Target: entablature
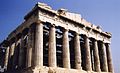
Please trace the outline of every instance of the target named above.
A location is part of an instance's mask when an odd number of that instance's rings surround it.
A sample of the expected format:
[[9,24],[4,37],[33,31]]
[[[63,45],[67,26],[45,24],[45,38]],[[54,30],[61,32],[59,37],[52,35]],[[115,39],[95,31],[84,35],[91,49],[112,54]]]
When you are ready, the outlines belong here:
[[[50,6],[46,6],[48,5],[42,3],[38,3],[32,10],[33,11],[31,11],[24,17],[25,21],[9,35],[8,39],[10,40],[13,37],[20,32],[22,32],[22,30],[28,27],[33,23],[37,22],[39,20],[43,22],[48,22],[55,25],[56,26],[60,26],[66,28],[64,29],[68,29],[76,32],[80,34],[84,34],[88,36],[89,37],[95,38],[97,40],[106,41],[104,42],[110,43],[111,33],[106,32],[102,31],[102,30],[99,26],[95,26],[95,25],[91,23],[86,21],[86,20],[81,17],[81,15],[68,12],[66,12],[68,11],[64,9],[60,9],[57,11],[53,10]],[[62,13],[60,12],[63,11]]]

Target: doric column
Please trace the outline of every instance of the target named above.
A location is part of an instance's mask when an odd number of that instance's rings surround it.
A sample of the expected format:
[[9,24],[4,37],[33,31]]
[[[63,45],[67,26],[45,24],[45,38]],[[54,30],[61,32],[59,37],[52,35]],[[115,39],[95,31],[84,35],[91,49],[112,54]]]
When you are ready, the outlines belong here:
[[17,37],[16,35],[17,38],[15,38],[15,45],[13,58],[12,61],[13,59],[12,64],[12,68],[13,70],[18,68],[19,64],[19,55],[20,47],[20,43],[21,39],[18,39],[18,35]]
[[10,44],[9,55],[9,61],[8,68],[10,71],[13,66],[13,58],[15,46],[15,42],[14,40],[11,44],[10,42],[11,46]]
[[94,54],[94,62],[95,64],[94,63],[95,71],[100,72],[101,71],[100,68],[100,61],[99,57],[98,48],[97,40],[94,39],[93,43],[95,44],[93,44],[94,46],[93,50]]
[[51,25],[49,35],[49,50],[48,48],[49,56],[48,54],[49,62],[49,66],[52,67],[56,67],[56,39],[55,30],[55,26],[53,25]]
[[75,33],[74,43],[75,55],[75,63],[76,69],[81,69],[81,55],[80,42],[80,38],[78,33]]
[[4,66],[7,70],[8,63],[8,59],[9,53],[9,45],[6,49],[5,58],[4,62]]
[[106,51],[107,57],[108,67],[108,71],[113,73],[114,72],[113,67],[111,55],[110,44],[108,42],[106,45]]
[[43,66],[43,24],[41,22],[37,22],[36,26],[35,37],[35,47],[34,60],[34,66]]
[[18,39],[20,46],[19,44],[19,49],[18,48],[17,46],[17,50],[19,50],[18,53],[19,52],[18,58],[19,58],[18,64],[19,68],[23,68],[22,67],[24,63],[23,62],[24,56],[25,58],[24,52],[25,48],[24,50],[24,42],[23,37],[24,39],[23,33],[19,39]]
[[102,71],[108,72],[107,59],[106,52],[105,48],[106,49],[105,45],[102,41],[102,47],[101,48],[103,59],[102,58],[103,62],[103,67],[102,65],[103,69],[102,67],[103,70]]
[[86,59],[86,70],[88,71],[92,71],[91,64],[91,56],[90,51],[89,38],[86,36],[84,36],[85,44],[86,53],[85,51]]
[[66,68],[70,68],[70,57],[69,44],[68,32],[69,31],[65,29],[63,32],[63,67]]
[[28,33],[28,39],[27,52],[26,59],[27,57],[26,62],[26,67],[31,67],[32,59],[32,34],[31,36],[32,33],[31,32],[32,30],[30,26]]
[[35,30],[36,32],[35,27],[36,27],[35,24],[31,24],[30,28],[31,26],[31,40],[32,52],[32,57],[31,66],[34,66],[34,59],[35,55],[34,57],[35,53]]
[[10,49],[10,53],[9,54],[10,58],[13,57],[14,53],[15,46],[15,42],[14,41],[11,45]]

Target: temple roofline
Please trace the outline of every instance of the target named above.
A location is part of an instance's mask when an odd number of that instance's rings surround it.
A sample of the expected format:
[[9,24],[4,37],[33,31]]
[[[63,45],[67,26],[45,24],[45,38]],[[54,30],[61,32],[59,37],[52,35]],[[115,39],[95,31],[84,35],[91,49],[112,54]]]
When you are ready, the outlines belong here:
[[[79,20],[77,21],[73,20],[69,17],[65,16],[66,15],[58,12],[62,11],[66,13],[69,13],[77,16],[79,14],[67,12],[67,10],[65,9],[60,9],[56,11],[54,10],[52,10],[52,8],[46,4],[38,2],[35,6],[29,13],[24,16],[25,21],[22,22],[21,25],[20,25],[8,35],[8,37],[14,34],[18,29],[22,28],[25,23],[29,18],[31,16],[33,16],[31,15],[35,13],[34,12],[38,11],[36,10],[41,10],[41,9],[49,12],[59,17],[61,17],[67,19],[69,21],[71,21],[75,23],[76,24],[80,25],[81,27],[81,25],[86,28],[92,29],[94,31],[104,35],[108,37],[109,38],[113,37],[112,36],[112,34],[108,32],[104,32],[101,28],[100,26],[97,26],[87,21],[83,18],[82,19],[81,15],[79,15],[80,17],[80,22]],[[8,39],[10,38],[6,38],[6,40]]]
[[[80,14],[79,13],[80,17],[78,17],[82,19],[80,20],[74,20],[64,14],[58,12],[60,11],[60,10],[66,13],[67,15],[67,13],[71,13],[71,12],[67,12],[67,10],[62,8],[58,10],[54,10],[49,6],[47,4],[38,2],[35,6],[29,13],[24,16],[24,19],[27,20],[36,10],[40,10],[41,9],[49,12],[56,15],[56,16],[65,18],[69,20],[82,25],[91,29],[93,29],[93,30],[103,34],[111,38],[112,34],[110,32],[106,32],[101,29],[100,26],[97,26],[87,21],[83,18],[82,18]],[[76,13],[72,13],[74,15],[76,15]],[[77,15],[78,15],[78,14],[77,13]],[[80,23],[80,21],[81,21],[81,22]],[[84,25],[84,23],[85,23],[85,24]],[[87,23],[87,24],[86,25],[86,23]]]

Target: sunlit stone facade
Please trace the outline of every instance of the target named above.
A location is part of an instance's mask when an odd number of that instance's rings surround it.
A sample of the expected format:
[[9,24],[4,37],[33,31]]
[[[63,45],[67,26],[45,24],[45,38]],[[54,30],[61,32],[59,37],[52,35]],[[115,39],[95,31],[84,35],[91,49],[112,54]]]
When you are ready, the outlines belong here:
[[112,63],[111,53],[110,48],[110,44],[111,34],[107,32],[104,32],[100,27],[88,22],[84,19],[78,14],[68,12],[66,9],[53,10],[51,7],[43,3],[37,3],[33,9],[24,17],[25,21],[12,32],[8,35],[7,39],[0,43],[0,66],[1,66],[0,70],[1,72],[12,73],[114,73]]

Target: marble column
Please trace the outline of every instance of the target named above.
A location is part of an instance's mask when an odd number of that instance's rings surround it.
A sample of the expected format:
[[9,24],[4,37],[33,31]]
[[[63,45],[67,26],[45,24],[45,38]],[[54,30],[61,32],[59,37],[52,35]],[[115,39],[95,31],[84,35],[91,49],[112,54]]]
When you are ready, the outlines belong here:
[[31,33],[32,35],[31,31],[32,31],[31,27],[29,27],[28,35],[28,39],[27,52],[26,59],[27,57],[26,62],[26,67],[31,67],[32,59],[32,37]]
[[35,49],[34,58],[34,66],[43,66],[43,24],[41,22],[37,22],[36,26],[35,37],[35,48],[34,51]]
[[107,57],[108,67],[108,71],[113,73],[114,72],[113,68],[112,59],[110,47],[110,44],[108,42],[106,45],[106,51]]
[[101,71],[100,68],[100,62],[98,50],[98,45],[97,40],[94,39],[93,43],[94,47],[93,49],[94,55],[94,61],[95,65],[94,63],[95,71],[100,72]]
[[10,58],[13,57],[14,53],[15,46],[15,42],[14,41],[11,45],[10,49],[10,53],[9,54]]
[[16,39],[15,42],[14,55],[13,55],[12,68],[13,70],[18,68],[19,64],[19,54],[20,44],[19,46],[20,42],[20,39]]
[[51,25],[49,33],[49,46],[48,53],[49,53],[48,57],[49,59],[48,58],[49,62],[49,66],[52,67],[56,67],[56,40],[55,27],[54,25]]
[[70,68],[70,57],[69,44],[68,32],[69,31],[65,29],[63,32],[63,67],[66,68]]
[[103,69],[102,67],[103,70],[102,71],[108,72],[107,60],[106,49],[105,51],[106,48],[104,43],[102,42],[101,41],[102,47],[101,48],[102,54],[103,60],[102,58],[103,62],[103,67],[102,65]]
[[9,53],[9,61],[8,68],[10,71],[13,66],[13,58],[15,46],[15,41],[13,41],[10,46]]
[[30,28],[31,26],[31,40],[32,52],[32,53],[31,66],[34,66],[34,59],[35,55],[34,57],[35,53],[35,30],[36,32],[35,27],[36,27],[35,24],[31,24]]
[[9,45],[6,49],[5,58],[4,62],[4,66],[7,70],[8,63],[9,51]]
[[80,42],[80,38],[78,33],[75,33],[74,43],[75,55],[75,63],[76,69],[81,69],[81,53]]
[[85,44],[86,53],[85,51],[86,59],[86,70],[88,71],[92,71],[91,60],[90,47],[89,42],[89,38],[86,36],[84,36]]
[[21,36],[18,40],[20,45],[18,50],[18,47],[17,48],[18,51],[19,49],[18,53],[19,51],[19,56],[18,54],[19,58],[18,56],[19,59],[18,64],[19,68],[23,68],[22,67],[24,63],[23,60],[24,62],[24,56],[25,58],[24,52],[25,48],[24,50],[24,38],[23,40],[24,36],[22,34]]

